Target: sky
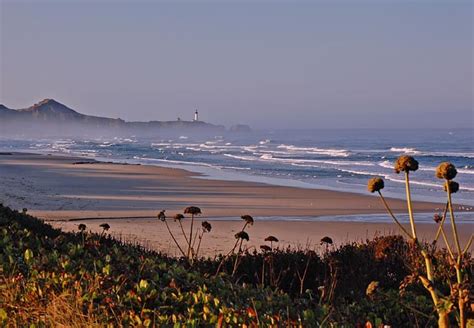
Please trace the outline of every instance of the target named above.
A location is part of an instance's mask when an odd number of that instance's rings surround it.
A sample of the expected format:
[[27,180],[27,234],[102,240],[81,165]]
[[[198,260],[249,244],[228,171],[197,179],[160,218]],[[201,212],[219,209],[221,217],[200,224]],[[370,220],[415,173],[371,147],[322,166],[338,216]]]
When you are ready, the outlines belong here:
[[201,120],[229,126],[241,122],[257,128],[419,128],[473,128],[473,74],[473,1],[438,1],[374,1],[341,0],[327,1],[228,1],[220,2],[186,1],[44,1],[0,0],[0,102],[11,108],[25,108],[45,98],[53,98],[82,113],[131,120],[159,120],[192,119],[194,109],[199,109]]

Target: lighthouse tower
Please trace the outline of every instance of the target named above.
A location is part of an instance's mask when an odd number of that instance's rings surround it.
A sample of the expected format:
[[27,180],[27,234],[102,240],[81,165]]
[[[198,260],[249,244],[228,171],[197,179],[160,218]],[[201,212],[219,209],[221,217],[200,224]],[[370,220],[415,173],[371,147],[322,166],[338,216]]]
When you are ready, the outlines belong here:
[[196,123],[199,119],[198,115],[198,111],[197,108],[194,114],[194,120]]

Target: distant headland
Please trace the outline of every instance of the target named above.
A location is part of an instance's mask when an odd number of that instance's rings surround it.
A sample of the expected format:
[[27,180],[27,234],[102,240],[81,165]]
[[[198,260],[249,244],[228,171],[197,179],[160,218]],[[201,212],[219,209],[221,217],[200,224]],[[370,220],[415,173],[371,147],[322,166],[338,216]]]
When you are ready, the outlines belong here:
[[231,127],[227,130],[223,125],[216,125],[199,120],[198,111],[194,111],[194,119],[190,121],[179,119],[172,121],[150,121],[146,122],[132,121],[127,121],[120,119],[87,115],[78,112],[53,99],[45,99],[25,109],[11,109],[0,103],[0,135],[4,133],[16,133],[38,135],[81,135],[85,133],[101,134],[128,134],[151,135],[163,132],[173,133],[171,132],[181,133],[185,132],[200,134],[232,132],[250,132],[251,130],[249,126],[239,124]]

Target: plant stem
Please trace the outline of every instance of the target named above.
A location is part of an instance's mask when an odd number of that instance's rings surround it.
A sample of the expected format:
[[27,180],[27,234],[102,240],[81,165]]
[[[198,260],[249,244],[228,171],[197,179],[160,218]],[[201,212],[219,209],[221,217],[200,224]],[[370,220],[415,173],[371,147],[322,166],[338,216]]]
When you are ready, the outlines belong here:
[[450,181],[446,180],[446,188],[448,199],[448,206],[451,219],[451,223],[453,234],[453,236],[458,253],[459,254],[461,254],[461,249],[456,225],[455,220],[452,204],[451,192],[450,189],[449,182]]
[[409,179],[409,172],[405,170],[406,189],[407,203],[411,226],[413,238],[416,240],[417,238],[416,229],[413,212],[412,205],[410,188]]
[[470,238],[464,249],[462,253],[463,253],[463,255],[468,251],[473,241],[473,236],[474,236],[472,233],[470,237]]
[[241,253],[242,247],[243,239],[240,239],[239,251],[238,252],[236,256],[236,259],[234,263],[234,267],[233,269],[232,276],[234,276],[237,270],[239,258]]
[[438,322],[438,327],[441,328],[445,328],[449,327],[449,322],[448,313],[439,307],[439,302],[438,293],[433,286],[433,284],[426,278],[420,275],[419,278],[422,284],[429,292],[431,296],[437,312],[439,317]]
[[454,214],[452,203],[451,191],[450,189],[449,180],[446,180],[445,185],[448,198],[449,211],[451,220],[451,224],[453,233],[453,237],[455,242],[458,253],[457,260],[455,265],[457,280],[459,288],[458,297],[458,304],[460,317],[459,322],[460,327],[462,328],[466,327],[466,321],[465,314],[464,303],[461,286],[462,282],[462,278],[461,265],[463,253],[460,244]]
[[204,233],[205,232],[201,232],[201,234],[199,236],[199,240],[198,245],[196,251],[194,255],[197,259],[198,255],[200,249],[201,243]]
[[194,253],[194,248],[198,237],[199,231],[195,231],[197,232],[194,234],[194,239],[192,245],[192,253]]
[[455,259],[454,255],[451,249],[451,247],[448,240],[445,232],[443,227],[441,227],[441,234],[446,245],[448,251],[452,260],[454,261]]
[[192,214],[190,231],[189,238],[188,254],[188,259],[190,256],[190,255],[192,247],[191,248],[192,242],[193,227],[194,223],[194,214]]
[[216,276],[217,276],[224,263],[227,259],[235,250],[238,244],[239,240],[238,238],[235,243],[234,246],[231,250],[227,255],[223,257],[216,271],[215,277]]
[[180,246],[170,229],[168,224],[166,220],[164,221],[169,233],[181,253],[182,253],[183,257],[186,257],[186,255]]
[[440,223],[437,233],[435,237],[435,242],[437,241],[442,230],[443,230],[443,226],[446,219],[448,207],[449,207],[449,203],[447,202],[445,206],[441,222]]
[[432,283],[434,282],[433,275],[432,262],[430,256],[426,251],[422,249],[421,252],[423,257],[425,261],[425,263],[427,275],[428,280]]
[[392,218],[401,230],[411,239],[413,239],[413,237],[401,224],[395,216],[390,208],[387,203],[385,199],[380,191],[378,191],[379,194],[384,205],[384,206]]
[[189,242],[183,227],[181,220],[178,220],[181,230],[186,242],[188,245],[189,248]]

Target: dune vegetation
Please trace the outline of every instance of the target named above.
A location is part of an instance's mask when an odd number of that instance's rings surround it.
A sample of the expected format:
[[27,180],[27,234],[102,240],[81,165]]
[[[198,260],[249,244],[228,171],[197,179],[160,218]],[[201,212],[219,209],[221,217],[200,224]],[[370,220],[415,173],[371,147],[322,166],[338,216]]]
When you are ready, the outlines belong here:
[[[79,224],[77,232],[63,232],[28,214],[25,208],[22,213],[0,205],[0,325],[15,327],[66,326],[70,327],[121,326],[257,327],[261,326],[314,327],[429,327],[468,326],[472,321],[472,260],[469,251],[470,243],[462,247],[456,239],[456,225],[450,199],[455,187],[452,167],[444,163],[438,170],[440,178],[444,179],[448,198],[446,210],[435,218],[439,233],[431,244],[417,240],[414,214],[409,207],[411,221],[410,229],[405,229],[387,205],[387,210],[406,236],[385,236],[363,242],[335,246],[329,236],[322,239],[320,246],[313,249],[279,248],[277,236],[267,236],[259,250],[245,248],[245,244],[251,237],[245,228],[259,222],[249,215],[242,215],[242,231],[228,237],[235,239],[235,246],[226,253],[209,259],[199,255],[200,242],[212,229],[212,223],[196,220],[201,210],[194,206],[186,208],[182,214],[169,219],[162,210],[156,220],[168,229],[182,256],[177,258],[112,238],[107,231],[111,226],[104,221],[102,233],[91,233],[85,224]],[[447,219],[449,213],[456,249],[437,247],[438,237],[448,238],[443,225]],[[409,172],[416,170],[418,163],[411,158],[397,160],[396,169],[406,174],[409,202]],[[181,225],[183,219],[192,220],[191,231],[182,230],[184,244],[180,244],[169,229],[169,224]],[[379,193],[382,200],[383,179],[377,178],[369,181],[369,191]]]

